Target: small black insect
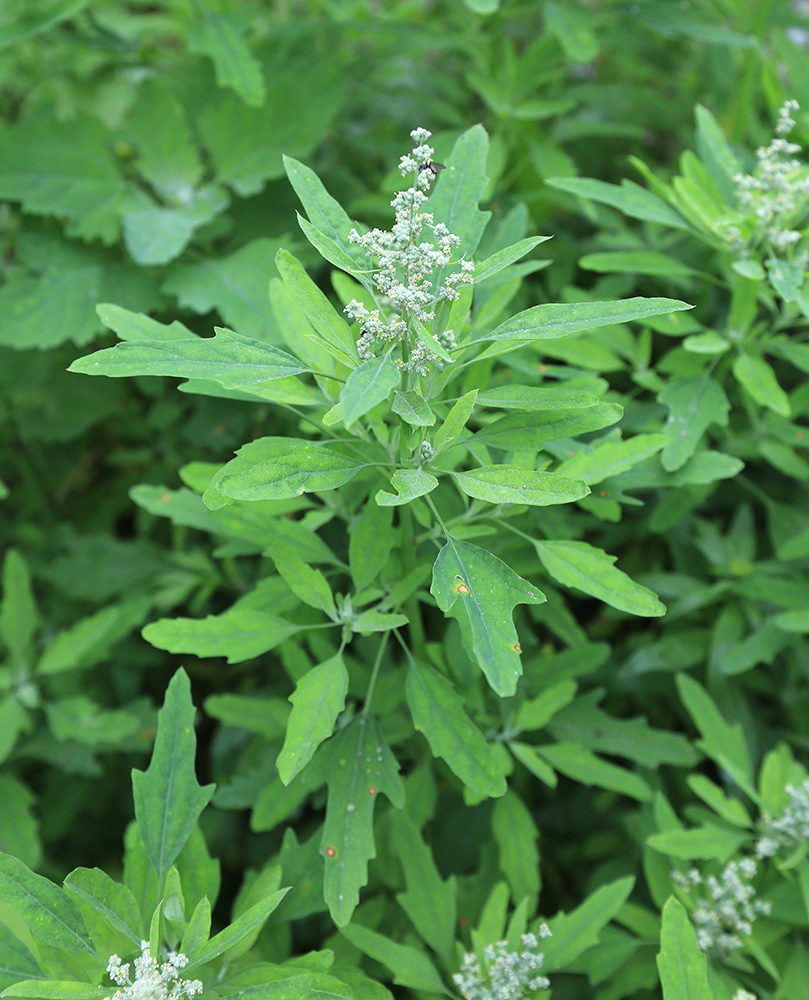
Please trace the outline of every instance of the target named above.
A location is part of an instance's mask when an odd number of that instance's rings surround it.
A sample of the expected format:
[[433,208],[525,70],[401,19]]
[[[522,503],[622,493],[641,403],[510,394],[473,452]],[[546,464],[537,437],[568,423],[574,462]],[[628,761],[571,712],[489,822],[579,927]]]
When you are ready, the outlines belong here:
[[437,175],[439,170],[446,169],[444,164],[429,160],[419,165],[419,170],[429,170],[434,176]]

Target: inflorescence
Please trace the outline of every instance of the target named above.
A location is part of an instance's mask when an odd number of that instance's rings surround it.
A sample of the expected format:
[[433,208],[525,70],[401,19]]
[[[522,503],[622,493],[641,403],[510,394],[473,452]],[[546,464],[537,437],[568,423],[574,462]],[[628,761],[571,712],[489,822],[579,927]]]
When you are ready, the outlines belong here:
[[778,854],[790,851],[809,838],[809,779],[807,779],[798,787],[791,785],[786,787],[788,803],[780,817],[773,819],[768,816],[763,816],[763,832],[756,845],[756,853],[759,858],[772,857]]
[[488,968],[488,984],[485,978],[478,959],[474,953],[465,953],[460,971],[452,977],[465,1000],[520,1000],[526,993],[549,988],[550,984],[548,978],[536,974],[543,964],[544,955],[538,951],[540,939],[552,936],[547,924],[541,924],[537,934],[528,933],[521,936],[521,940],[524,947],[523,951],[508,951],[508,942],[502,941],[488,945],[483,952]]
[[770,914],[771,903],[756,898],[756,890],[750,883],[756,872],[756,863],[752,859],[746,858],[739,861],[732,861],[726,864],[718,878],[712,875],[703,876],[698,869],[692,868],[686,873],[672,871],[672,878],[687,893],[694,893],[697,902],[691,916],[696,927],[698,944],[702,951],[715,953],[720,959],[743,947],[752,934],[752,926],[757,916]]
[[203,987],[199,980],[183,980],[179,978],[180,972],[188,965],[188,958],[183,954],[170,952],[162,966],[151,955],[149,942],[141,940],[141,955],[134,960],[135,976],[133,982],[130,978],[130,963],[123,963],[118,955],[112,955],[107,965],[107,971],[111,979],[121,988],[112,996],[111,1000],[180,1000],[184,997],[191,998],[202,993]]
[[[759,148],[756,152],[757,164],[752,174],[737,173],[733,178],[740,210],[753,217],[751,234],[747,239],[738,226],[728,226],[725,234],[736,252],[745,252],[751,247],[762,244],[773,254],[779,256],[789,255],[804,235],[794,227],[809,207],[809,176],[803,170],[803,164],[793,156],[800,151],[800,146],[787,139],[796,124],[792,116],[799,108],[798,101],[788,100],[780,109],[774,137],[768,146]],[[795,257],[795,263],[804,268],[809,264],[809,250],[804,249]]]
[[[377,347],[405,341],[405,360],[396,361],[402,369],[425,375],[435,357],[426,345],[416,339],[411,347],[408,339],[410,317],[426,324],[433,319],[439,301],[458,299],[458,286],[473,282],[474,262],[461,259],[458,269],[446,275],[438,288],[434,289],[432,272],[452,264],[452,254],[460,247],[461,239],[450,232],[444,223],[435,223],[432,213],[421,211],[428,198],[427,194],[437,170],[432,158],[435,150],[426,143],[432,133],[421,127],[410,132],[415,145],[411,153],[400,158],[399,168],[403,177],[412,176],[412,186],[397,193],[391,204],[395,211],[395,221],[391,232],[375,229],[361,235],[353,228],[349,234],[350,242],[359,244],[377,263],[372,280],[379,292],[382,308],[370,310],[355,298],[344,309],[350,319],[360,325],[362,332],[357,342],[359,356],[366,361],[374,356]],[[448,330],[436,338],[446,350],[455,346],[454,333]],[[425,229],[430,232],[430,239],[422,239]]]

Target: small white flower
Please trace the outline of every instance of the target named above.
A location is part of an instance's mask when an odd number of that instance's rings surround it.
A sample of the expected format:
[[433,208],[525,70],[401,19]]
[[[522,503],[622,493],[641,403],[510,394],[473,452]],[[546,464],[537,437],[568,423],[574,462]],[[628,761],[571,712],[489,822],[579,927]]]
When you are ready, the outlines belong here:
[[552,936],[549,928],[543,923],[536,934],[528,933],[521,937],[523,951],[510,953],[506,940],[485,946],[484,957],[488,964],[487,983],[477,957],[472,953],[464,953],[460,971],[452,977],[465,1000],[521,1000],[526,991],[532,992],[550,987],[550,982],[546,977],[536,974],[543,964],[544,956],[537,949],[542,938]]
[[123,964],[118,955],[111,955],[106,969],[111,978],[120,988],[110,1000],[180,1000],[184,997],[191,998],[203,992],[202,983],[198,980],[181,980],[178,975],[188,965],[188,958],[182,954],[172,952],[168,954],[165,962],[160,965],[151,955],[149,942],[141,940],[141,955],[134,960],[135,972],[134,982],[130,978],[130,963]]
[[793,850],[801,843],[809,838],[809,779],[806,779],[799,787],[787,786],[786,791],[788,802],[784,811],[780,817],[773,819],[765,815],[762,822],[763,830],[762,835],[756,845],[756,853],[759,858],[770,857]]
[[756,873],[756,862],[749,858],[727,863],[718,877],[711,875],[705,877],[694,867],[686,875],[673,870],[671,879],[687,893],[694,893],[695,905],[691,915],[696,928],[698,944],[701,950],[715,953],[721,958],[743,947],[752,934],[752,926],[757,916],[770,914],[771,903],[756,898],[755,888],[749,884]]
[[[441,300],[457,300],[459,286],[473,282],[474,263],[461,259],[459,269],[444,276],[443,282],[435,289],[433,275],[437,269],[449,267],[462,241],[442,223],[435,223],[432,214],[423,210],[435,171],[432,160],[434,149],[426,143],[432,133],[422,127],[411,132],[415,145],[411,152],[401,157],[398,165],[403,176],[412,176],[411,187],[397,193],[391,203],[396,215],[391,231],[376,229],[361,235],[353,228],[349,234],[349,241],[360,245],[376,263],[373,274],[379,308],[369,309],[355,299],[344,308],[348,317],[359,325],[362,331],[358,340],[358,352],[363,361],[375,357],[377,348],[387,349],[392,343],[405,341],[409,336],[409,321],[412,317],[422,323],[430,323],[435,317],[436,306]],[[426,375],[434,357],[422,344],[414,342],[399,365],[402,369]]]

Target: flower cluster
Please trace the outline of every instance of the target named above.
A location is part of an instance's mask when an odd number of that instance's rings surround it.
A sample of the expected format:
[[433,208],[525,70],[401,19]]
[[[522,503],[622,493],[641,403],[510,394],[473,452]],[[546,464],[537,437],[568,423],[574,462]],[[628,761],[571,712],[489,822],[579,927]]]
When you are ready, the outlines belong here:
[[182,954],[170,952],[162,966],[151,956],[149,942],[141,940],[141,955],[134,960],[135,976],[133,982],[130,978],[130,963],[123,963],[118,955],[111,955],[106,969],[111,978],[120,988],[110,1000],[180,1000],[184,997],[192,998],[203,991],[202,983],[198,980],[183,980],[179,978],[180,972],[188,965],[188,958]]
[[695,891],[696,905],[691,915],[696,926],[698,943],[701,950],[715,953],[722,958],[744,946],[745,940],[751,936],[753,923],[758,916],[770,914],[770,903],[756,898],[755,888],[749,884],[756,873],[756,862],[747,858],[739,861],[731,861],[723,869],[718,878],[712,875],[704,877],[698,869],[692,868],[686,873],[672,872],[672,878],[687,894]]
[[733,996],[732,1000],[757,1000],[756,995],[744,989],[740,988]]
[[477,957],[472,953],[465,953],[460,972],[452,977],[465,1000],[519,1000],[525,993],[549,988],[550,984],[548,978],[536,974],[543,964],[544,956],[538,950],[540,939],[548,937],[552,934],[546,924],[541,924],[537,934],[524,934],[521,939],[524,949],[519,952],[509,952],[506,940],[485,947],[484,956],[488,966],[488,985]]
[[[726,235],[737,251],[745,250],[748,245],[762,243],[775,255],[787,255],[800,242],[803,234],[793,227],[809,207],[809,176],[801,170],[803,165],[793,156],[800,151],[800,146],[789,141],[787,137],[796,125],[792,114],[800,108],[796,100],[786,102],[780,110],[775,136],[768,146],[756,150],[757,163],[753,174],[737,174],[733,177],[740,209],[753,217],[753,231],[749,241],[745,240],[738,226],[727,227]],[[795,259],[804,268],[809,260],[809,253],[805,250]]]
[[[438,169],[432,160],[433,148],[426,143],[432,133],[422,127],[410,132],[415,144],[411,153],[400,158],[399,169],[404,177],[412,175],[412,187],[399,192],[391,203],[395,211],[395,221],[391,232],[375,229],[361,235],[353,228],[349,234],[350,242],[359,244],[377,263],[372,280],[378,290],[381,308],[370,310],[355,298],[344,308],[349,318],[360,325],[362,332],[357,344],[360,357],[366,359],[374,357],[376,345],[406,341],[408,334],[408,320],[412,317],[425,324],[434,318],[436,305],[441,299],[453,300],[459,297],[458,287],[473,281],[474,263],[461,259],[459,268],[445,276],[442,284],[435,290],[432,275],[435,270],[447,267],[462,241],[442,223],[435,223],[432,213],[422,212],[432,180]],[[416,343],[400,364],[404,369],[425,374],[433,355],[422,343]],[[453,346],[454,339],[450,333],[444,335]],[[429,238],[424,240],[425,230],[429,231]]]
[[780,817],[773,819],[765,815],[763,819],[763,832],[756,845],[756,853],[759,858],[771,857],[783,851],[790,851],[809,838],[809,779],[806,779],[799,787],[787,786],[788,804]]

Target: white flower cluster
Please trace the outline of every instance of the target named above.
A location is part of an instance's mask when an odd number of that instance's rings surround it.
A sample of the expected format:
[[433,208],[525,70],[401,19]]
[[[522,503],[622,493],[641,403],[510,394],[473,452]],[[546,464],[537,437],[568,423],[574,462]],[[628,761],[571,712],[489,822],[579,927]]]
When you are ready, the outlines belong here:
[[[408,321],[412,316],[424,324],[434,319],[436,304],[443,299],[454,300],[458,298],[458,286],[473,281],[474,263],[461,259],[459,269],[447,275],[435,294],[431,279],[432,271],[448,266],[461,242],[443,223],[434,223],[433,214],[421,211],[428,198],[426,194],[438,169],[432,158],[434,150],[426,143],[432,133],[421,127],[410,132],[415,144],[411,153],[400,158],[399,168],[403,176],[412,175],[412,187],[399,192],[391,203],[395,211],[395,221],[391,232],[375,229],[361,235],[353,228],[349,234],[350,242],[359,244],[378,263],[372,279],[380,294],[381,308],[370,310],[354,298],[345,308],[346,315],[361,326],[362,332],[357,344],[360,357],[366,360],[374,356],[376,345],[407,340]],[[433,354],[418,341],[400,364],[403,369],[426,374]],[[450,333],[443,335],[447,343],[454,347],[454,337]],[[430,239],[422,239],[425,230],[430,231]]]
[[787,786],[788,803],[782,815],[775,820],[767,816],[763,817],[763,833],[756,845],[756,853],[759,858],[771,857],[783,851],[790,851],[809,838],[809,779],[806,779],[799,787]]
[[756,995],[744,989],[740,988],[733,996],[732,1000],[757,1000]]
[[[794,228],[809,207],[809,179],[800,161],[793,157],[801,148],[786,138],[796,125],[792,114],[800,108],[797,101],[789,100],[780,109],[774,137],[768,146],[756,150],[757,163],[753,174],[738,174],[733,177],[740,209],[754,217],[753,232],[749,242],[745,240],[739,228],[735,226],[728,227],[726,234],[736,250],[743,250],[750,244],[764,243],[773,254],[785,255],[799,243],[803,234]],[[809,254],[805,249],[795,261],[805,267],[809,259]]]
[[465,953],[460,971],[452,977],[465,1000],[520,1000],[526,993],[549,988],[550,984],[548,978],[536,974],[543,964],[544,956],[538,950],[540,939],[552,936],[547,924],[541,924],[537,934],[523,934],[521,940],[525,950],[518,952],[509,952],[506,940],[485,947],[484,956],[488,965],[488,985],[486,982],[477,957],[472,953]]
[[188,965],[188,958],[183,954],[170,952],[162,966],[151,956],[149,942],[141,940],[141,956],[134,959],[135,975],[134,982],[130,978],[130,963],[123,963],[118,955],[111,955],[106,969],[111,978],[120,988],[110,1000],[180,1000],[184,997],[192,998],[202,993],[203,987],[199,980],[183,980],[179,978],[180,972]]
[[686,873],[672,871],[672,878],[688,894],[695,890],[696,906],[691,915],[696,926],[698,945],[703,952],[715,952],[719,957],[724,957],[744,946],[745,940],[751,936],[753,923],[758,916],[770,914],[770,903],[756,898],[755,888],[749,884],[756,873],[756,863],[752,859],[746,858],[739,861],[731,861],[723,869],[718,878],[712,875],[704,877],[698,869],[692,868]]

